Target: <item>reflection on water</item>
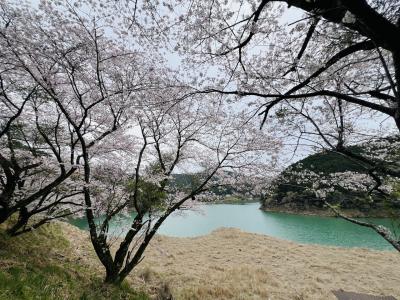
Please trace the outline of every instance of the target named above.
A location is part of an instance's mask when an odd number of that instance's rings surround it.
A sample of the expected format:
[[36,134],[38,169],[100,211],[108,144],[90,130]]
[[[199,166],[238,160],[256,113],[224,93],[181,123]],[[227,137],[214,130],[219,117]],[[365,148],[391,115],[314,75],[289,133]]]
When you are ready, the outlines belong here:
[[[283,239],[304,243],[320,244],[347,247],[363,247],[384,250],[392,250],[391,246],[382,238],[370,229],[359,226],[338,218],[326,217],[294,215],[292,214],[260,211],[258,203],[252,203],[243,205],[231,204],[209,204],[202,206],[203,210],[201,213],[192,211],[187,211],[184,215],[180,214],[175,214],[169,217],[161,227],[158,233],[170,236],[183,237],[190,237],[208,234],[215,229],[222,227],[233,227],[249,232],[264,234]],[[110,231],[119,234],[127,227],[131,220],[130,218],[124,218],[120,222],[112,224]],[[389,219],[373,219],[373,222],[393,228],[395,227]],[[77,219],[70,222],[83,229],[87,229],[87,225],[85,219]]]

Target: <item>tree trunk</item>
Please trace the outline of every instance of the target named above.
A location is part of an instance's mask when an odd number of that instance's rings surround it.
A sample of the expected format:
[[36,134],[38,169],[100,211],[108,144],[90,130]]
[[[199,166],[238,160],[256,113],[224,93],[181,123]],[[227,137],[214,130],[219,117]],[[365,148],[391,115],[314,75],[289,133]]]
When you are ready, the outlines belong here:
[[106,276],[104,280],[105,283],[110,284],[116,285],[120,285],[125,278],[127,276],[121,277],[118,271],[113,271],[107,270],[106,272]]
[[9,214],[7,209],[0,209],[0,224],[4,223],[9,217]]
[[26,207],[22,207],[19,211],[19,214],[17,222],[10,228],[6,231],[8,235],[13,236],[17,236],[18,234],[18,230],[25,226],[28,223],[29,219],[31,216],[28,212],[27,208]]

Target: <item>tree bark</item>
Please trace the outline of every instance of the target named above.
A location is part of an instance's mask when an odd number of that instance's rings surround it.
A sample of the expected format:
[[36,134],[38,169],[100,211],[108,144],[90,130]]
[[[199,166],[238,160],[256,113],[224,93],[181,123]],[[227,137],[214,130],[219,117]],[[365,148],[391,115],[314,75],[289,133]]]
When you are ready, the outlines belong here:
[[[278,2],[285,2],[290,6],[294,6],[310,13],[319,15],[331,22],[340,23],[352,30],[356,31],[362,35],[374,41],[379,46],[391,51],[400,51],[400,43],[398,42],[400,38],[400,28],[388,20],[371,7],[365,0],[318,0],[314,1],[300,0],[278,0]],[[356,22],[353,24],[344,24],[342,20],[347,11],[351,12],[356,18]]]
[[400,241],[394,237],[392,233],[389,229],[384,226],[380,225],[376,225],[371,223],[366,222],[357,220],[346,216],[342,214],[335,208],[332,205],[325,201],[325,204],[339,217],[345,220],[358,225],[361,226],[369,228],[373,230],[377,233],[395,248],[396,250],[400,252]]
[[18,230],[25,226],[28,223],[29,219],[31,216],[28,212],[27,208],[25,207],[21,207],[19,210],[18,220],[17,221],[13,226],[6,230],[7,234],[11,236],[15,236],[18,235]]

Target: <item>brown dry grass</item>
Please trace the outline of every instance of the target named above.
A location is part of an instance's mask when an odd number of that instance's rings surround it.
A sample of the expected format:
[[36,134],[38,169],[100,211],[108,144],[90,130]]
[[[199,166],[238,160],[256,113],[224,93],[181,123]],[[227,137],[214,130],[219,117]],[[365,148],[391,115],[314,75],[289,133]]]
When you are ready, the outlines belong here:
[[[396,252],[386,252],[355,248],[350,249],[312,245],[303,245],[262,235],[248,233],[235,229],[224,228],[215,231],[208,235],[194,238],[177,238],[161,236],[155,237],[148,250],[145,259],[130,276],[129,281],[138,288],[147,290],[154,295],[161,290],[171,290],[175,299],[327,299],[336,299],[330,290],[338,289],[380,295],[391,295],[400,298],[400,255]],[[82,232],[69,228],[69,235],[81,245],[77,250],[78,256],[84,255],[82,260],[99,265],[94,256],[86,253],[91,251],[90,246],[82,240]]]

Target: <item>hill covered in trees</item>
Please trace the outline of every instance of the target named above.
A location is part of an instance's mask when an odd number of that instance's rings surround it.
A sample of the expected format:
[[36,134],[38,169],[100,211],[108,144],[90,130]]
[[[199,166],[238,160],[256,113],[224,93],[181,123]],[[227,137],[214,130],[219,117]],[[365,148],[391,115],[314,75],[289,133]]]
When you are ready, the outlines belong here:
[[[215,186],[211,185],[211,187],[206,195],[198,198],[199,201],[207,203],[208,202],[216,203],[237,204],[252,202],[257,201],[260,199],[251,193],[251,188],[250,184],[244,186],[240,184],[234,185],[218,185],[217,179],[215,182]],[[200,174],[172,174],[173,179],[171,184],[176,186],[178,189],[190,191],[198,185],[200,180]],[[235,181],[234,174],[225,171],[224,176],[228,177]]]
[[[333,214],[326,204],[325,201],[345,211],[349,214],[355,216],[386,216],[392,213],[393,201],[389,204],[385,195],[375,191],[372,191],[372,187],[376,184],[369,175],[369,170],[357,161],[340,153],[329,151],[323,151],[309,156],[291,165],[282,172],[274,182],[270,188],[268,196],[263,199],[262,204],[262,209],[267,210],[291,212],[310,214],[321,214],[328,215]],[[356,155],[364,155],[371,150],[379,153],[379,145],[371,146],[362,145],[350,147],[349,150]],[[362,184],[358,186],[352,186],[353,183],[348,180],[350,176],[364,179]],[[316,190],[323,189],[327,191],[320,196]],[[367,155],[371,156],[371,152]]]

